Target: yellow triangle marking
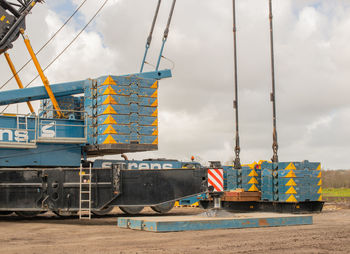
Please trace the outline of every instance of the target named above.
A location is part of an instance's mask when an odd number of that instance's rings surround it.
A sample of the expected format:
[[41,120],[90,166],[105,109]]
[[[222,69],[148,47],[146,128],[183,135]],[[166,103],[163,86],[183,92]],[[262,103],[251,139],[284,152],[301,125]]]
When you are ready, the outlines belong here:
[[117,134],[117,133],[113,127],[111,126],[113,125],[108,125],[108,127],[106,129],[103,133],[104,134]]
[[156,130],[152,133],[152,136],[158,136],[158,129],[154,129]]
[[293,170],[289,170],[291,171],[284,177],[287,178],[295,178],[296,176]]
[[255,177],[252,177],[248,183],[249,184],[258,184],[258,182]]
[[113,108],[113,107],[109,105],[103,113],[104,114],[117,114],[117,113]]
[[323,198],[321,194],[318,200],[318,201],[322,201]]
[[322,188],[321,186],[317,193],[320,194],[322,194]]
[[158,88],[158,81],[155,81],[151,87],[149,88]]
[[288,202],[297,202],[297,201],[293,194],[285,201]]
[[158,109],[156,109],[151,116],[153,117],[157,117],[158,115]]
[[322,176],[322,171],[320,171],[317,177],[317,178],[321,178]]
[[156,119],[152,124],[152,126],[157,126],[158,124],[158,119]]
[[321,170],[321,163],[320,163],[317,168],[316,170]]
[[116,105],[117,103],[114,98],[110,95],[108,95],[108,96],[104,102],[103,101],[103,105],[109,104],[113,104]]
[[320,179],[317,185],[320,186],[322,185],[322,179]]
[[111,135],[108,135],[108,136],[104,142],[102,143],[105,144],[116,144],[117,143]]
[[297,194],[297,193],[294,187],[292,185],[286,192],[285,194]]
[[293,179],[292,177],[286,184],[285,186],[296,186],[297,185]]
[[6,17],[6,16],[2,16],[0,19],[2,22]]
[[158,96],[158,90],[156,90],[151,96],[151,98],[157,98]]
[[254,183],[248,191],[255,192],[255,191],[259,191],[259,190],[256,186]]
[[291,163],[284,169],[287,170],[296,170],[296,168],[294,164],[292,163]]
[[117,124],[117,123],[114,118],[110,115],[109,115],[103,123],[104,124]]
[[153,143],[151,144],[158,144],[158,136]]
[[109,85],[105,91],[104,91],[103,95],[117,95],[117,94],[113,88]]
[[102,85],[116,85],[116,83],[111,76],[108,76],[107,78]]
[[258,176],[257,172],[253,169],[249,174],[248,176],[253,177],[254,177]]
[[151,106],[153,107],[158,106],[158,100],[156,99],[152,104]]
[[7,21],[5,22],[8,24],[11,22]]

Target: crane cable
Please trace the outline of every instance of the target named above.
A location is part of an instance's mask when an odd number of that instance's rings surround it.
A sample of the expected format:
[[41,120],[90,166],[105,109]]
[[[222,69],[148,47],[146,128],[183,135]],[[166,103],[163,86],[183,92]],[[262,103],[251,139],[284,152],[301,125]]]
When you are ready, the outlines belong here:
[[[66,47],[42,70],[45,71],[61,56],[76,40],[86,29],[95,18],[101,11],[105,6],[109,0],[105,0],[104,2],[97,11],[88,22],[81,30]],[[26,88],[34,82],[39,76],[38,74],[37,76],[30,81],[25,87]],[[1,115],[9,106],[8,104],[3,111],[2,110]]]
[[275,85],[275,70],[274,55],[273,24],[272,2],[272,1],[273,0],[269,0],[269,13],[270,33],[270,40],[271,60],[271,64],[272,84],[272,91],[270,95],[270,99],[272,103],[273,107],[273,142],[272,146],[273,152],[272,162],[274,163],[278,163],[278,149],[277,130],[276,109]]
[[240,148],[239,131],[239,127],[238,96],[238,84],[237,63],[237,45],[236,34],[237,30],[236,25],[236,1],[232,0],[233,12],[233,34],[234,54],[234,80],[235,98],[234,102],[235,116],[235,125],[236,129],[235,138],[235,148],[234,150],[235,154],[234,167],[235,169],[239,169],[241,168],[240,155]]
[[143,71],[144,65],[145,63],[149,64],[146,61],[148,50],[150,47],[152,40],[153,33],[158,16],[161,3],[162,0],[158,0],[158,2],[154,16],[152,23],[150,32],[146,42],[145,51],[141,67],[140,72],[141,74]]
[[156,67],[156,71],[158,71],[160,64],[161,58],[164,56],[162,56],[165,44],[167,40],[169,34],[170,28],[170,26],[172,19],[175,7],[176,1],[177,0],[173,0],[173,1],[170,12],[168,19],[167,26],[166,24],[166,29],[165,29],[162,41],[163,42],[162,45],[159,56],[158,61]]
[[[48,45],[67,24],[76,14],[87,1],[88,0],[84,0],[79,6],[73,13],[64,23],[51,37],[35,54],[37,55]],[[15,75],[14,75],[3,84],[0,88],[1,91],[16,75],[18,75],[32,60],[32,58],[30,58],[16,73]]]

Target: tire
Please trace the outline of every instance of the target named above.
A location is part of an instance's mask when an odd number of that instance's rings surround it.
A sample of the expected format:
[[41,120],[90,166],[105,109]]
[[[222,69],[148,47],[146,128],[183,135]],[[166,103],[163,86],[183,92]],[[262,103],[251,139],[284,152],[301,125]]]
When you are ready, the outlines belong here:
[[5,216],[10,215],[14,212],[12,211],[0,211],[0,216]]
[[40,211],[16,211],[15,213],[20,217],[27,218],[31,218],[35,217],[41,213]]
[[174,201],[172,202],[168,202],[160,205],[152,206],[151,207],[152,210],[158,213],[163,214],[164,214],[170,211],[174,207],[175,203]]
[[134,215],[139,214],[144,208],[143,206],[121,206],[119,207],[125,214]]
[[98,216],[102,216],[106,215],[112,211],[114,207],[112,206],[107,207],[109,206],[106,207],[99,210],[92,210],[92,212],[93,214]]

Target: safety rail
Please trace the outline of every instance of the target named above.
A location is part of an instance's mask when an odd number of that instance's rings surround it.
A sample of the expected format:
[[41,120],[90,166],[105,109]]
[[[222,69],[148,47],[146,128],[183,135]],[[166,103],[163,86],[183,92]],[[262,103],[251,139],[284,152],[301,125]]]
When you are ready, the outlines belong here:
[[37,133],[36,117],[31,115],[19,114],[4,114],[0,115],[7,118],[6,122],[8,126],[5,127],[0,125],[0,147],[2,148],[6,147],[13,148],[36,148],[36,143],[35,141],[37,137],[36,135]]
[[[55,116],[57,110],[53,109],[44,109],[39,111],[38,126],[37,131],[37,141],[41,143],[79,143],[83,144],[87,142],[87,115],[85,111],[71,110],[59,110],[63,114],[63,118],[44,117],[48,115],[51,116]],[[77,123],[72,124],[74,120]],[[79,116],[77,120],[75,116]]]
[[48,118],[35,115],[13,114],[0,114],[0,148],[36,148],[38,143],[50,143],[73,144],[85,144],[87,141],[87,121],[86,112],[82,111],[65,110],[61,110],[65,116],[74,114],[82,116],[82,120],[76,120],[71,117],[63,118]]

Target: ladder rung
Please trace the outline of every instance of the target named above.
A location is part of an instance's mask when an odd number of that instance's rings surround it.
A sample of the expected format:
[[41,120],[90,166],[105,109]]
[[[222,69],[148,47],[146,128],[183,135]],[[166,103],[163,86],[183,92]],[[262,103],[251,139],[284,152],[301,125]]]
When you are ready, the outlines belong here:
[[81,193],[86,194],[90,193],[90,191],[81,191]]
[[81,184],[83,185],[87,185],[91,184],[91,182],[87,182],[87,183],[82,182]]
[[84,176],[91,176],[91,174],[79,174],[83,177]]
[[81,200],[81,202],[90,202],[90,200]]

